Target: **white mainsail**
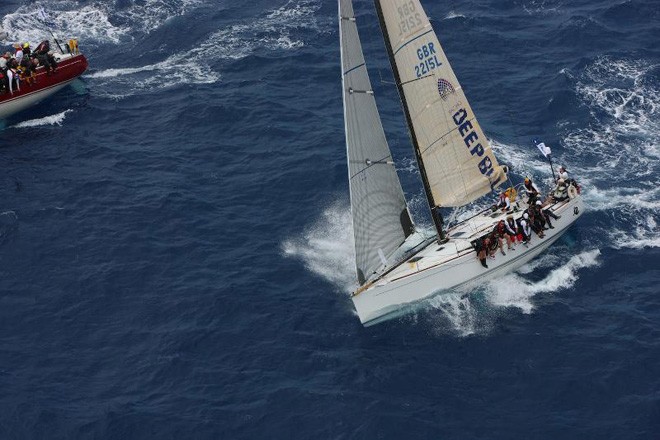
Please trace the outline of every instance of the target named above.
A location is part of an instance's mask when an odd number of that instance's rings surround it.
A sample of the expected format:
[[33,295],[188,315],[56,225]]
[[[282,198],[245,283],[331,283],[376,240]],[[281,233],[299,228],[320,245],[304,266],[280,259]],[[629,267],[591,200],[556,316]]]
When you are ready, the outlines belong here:
[[339,19],[345,128],[346,138],[351,205],[355,243],[357,272],[359,283],[364,284],[374,272],[380,268],[414,230],[399,179],[395,169],[374,98],[355,21],[352,0],[339,0]]
[[376,0],[376,6],[411,133],[427,195],[432,206],[456,207],[465,205],[486,194],[506,179],[505,171],[498,163],[484,134],[447,59],[427,16],[418,0]]

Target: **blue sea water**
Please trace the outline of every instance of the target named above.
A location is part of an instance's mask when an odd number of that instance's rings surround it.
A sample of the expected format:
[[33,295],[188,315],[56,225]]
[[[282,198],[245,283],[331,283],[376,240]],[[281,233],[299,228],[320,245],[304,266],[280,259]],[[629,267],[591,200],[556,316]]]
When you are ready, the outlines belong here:
[[[538,136],[553,148],[555,159],[582,183],[588,211],[563,239],[526,267],[475,289],[434,298],[413,315],[368,328],[361,327],[348,295],[355,286],[342,113],[336,3],[318,0],[259,0],[252,2],[197,0],[2,0],[0,14],[7,43],[41,40],[48,31],[35,12],[43,6],[57,35],[78,37],[91,68],[80,80],[40,106],[5,121],[0,140],[0,439],[654,439],[660,438],[660,189],[660,5],[657,0],[586,1],[530,0],[423,2],[474,110],[500,158],[520,178],[528,174],[547,189],[552,173],[530,141]],[[411,149],[371,1],[355,0],[357,19],[385,127],[416,222],[430,224]]]

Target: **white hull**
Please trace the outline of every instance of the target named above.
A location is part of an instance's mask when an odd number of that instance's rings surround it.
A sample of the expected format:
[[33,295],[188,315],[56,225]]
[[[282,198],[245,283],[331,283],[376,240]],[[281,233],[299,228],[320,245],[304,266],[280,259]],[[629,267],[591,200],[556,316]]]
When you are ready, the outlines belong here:
[[0,103],[0,119],[4,119],[12,115],[37,104],[44,99],[52,95],[64,87],[72,82],[75,78],[67,81],[56,84],[44,89],[38,90],[28,94],[19,96]]
[[441,245],[434,242],[428,245],[424,249],[377,280],[371,286],[352,297],[357,312],[361,322],[365,325],[372,325],[410,312],[419,302],[475,280],[484,280],[510,272],[531,260],[550,246],[566,231],[583,212],[582,197],[578,197],[552,206],[552,211],[561,216],[559,220],[552,220],[554,229],[545,230],[545,238],[541,239],[533,233],[533,237],[527,246],[517,244],[515,250],[506,251],[506,255],[502,255],[498,249],[495,259],[487,258],[488,268],[484,268],[477,258],[471,242],[493,228],[494,224],[506,215],[487,216],[481,215],[447,231],[450,241]]

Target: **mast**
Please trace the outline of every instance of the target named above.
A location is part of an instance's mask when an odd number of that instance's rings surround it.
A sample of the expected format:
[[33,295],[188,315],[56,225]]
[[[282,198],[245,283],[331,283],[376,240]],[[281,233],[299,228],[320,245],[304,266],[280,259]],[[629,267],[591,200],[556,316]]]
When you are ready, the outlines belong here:
[[435,203],[419,147],[412,120],[407,103],[406,98],[394,55],[389,35],[381,7],[380,0],[374,0],[375,5],[388,56],[405,116],[406,122],[416,158],[428,205],[440,241],[445,239],[445,234],[443,230],[443,221],[439,210],[439,206]]

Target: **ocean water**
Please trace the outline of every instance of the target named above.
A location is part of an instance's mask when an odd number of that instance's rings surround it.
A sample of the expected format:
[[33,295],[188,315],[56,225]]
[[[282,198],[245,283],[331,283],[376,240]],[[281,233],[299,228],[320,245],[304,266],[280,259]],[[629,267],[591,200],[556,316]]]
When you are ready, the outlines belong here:
[[[588,211],[555,246],[516,272],[472,289],[434,298],[415,314],[366,329],[360,325],[348,295],[355,286],[342,113],[336,3],[318,0],[258,0],[251,2],[196,0],[3,0],[0,6],[1,26],[8,35],[3,44],[26,40],[36,43],[49,34],[36,9],[44,7],[58,36],[77,37],[91,67],[81,79],[41,105],[4,122],[0,140],[0,439],[659,439],[660,428],[660,6],[657,0],[530,0],[423,2],[474,110],[500,158],[520,178],[529,175],[547,189],[552,175],[530,140],[541,137],[583,187]],[[430,225],[411,147],[371,1],[355,0],[357,19],[385,128],[416,222]]]

